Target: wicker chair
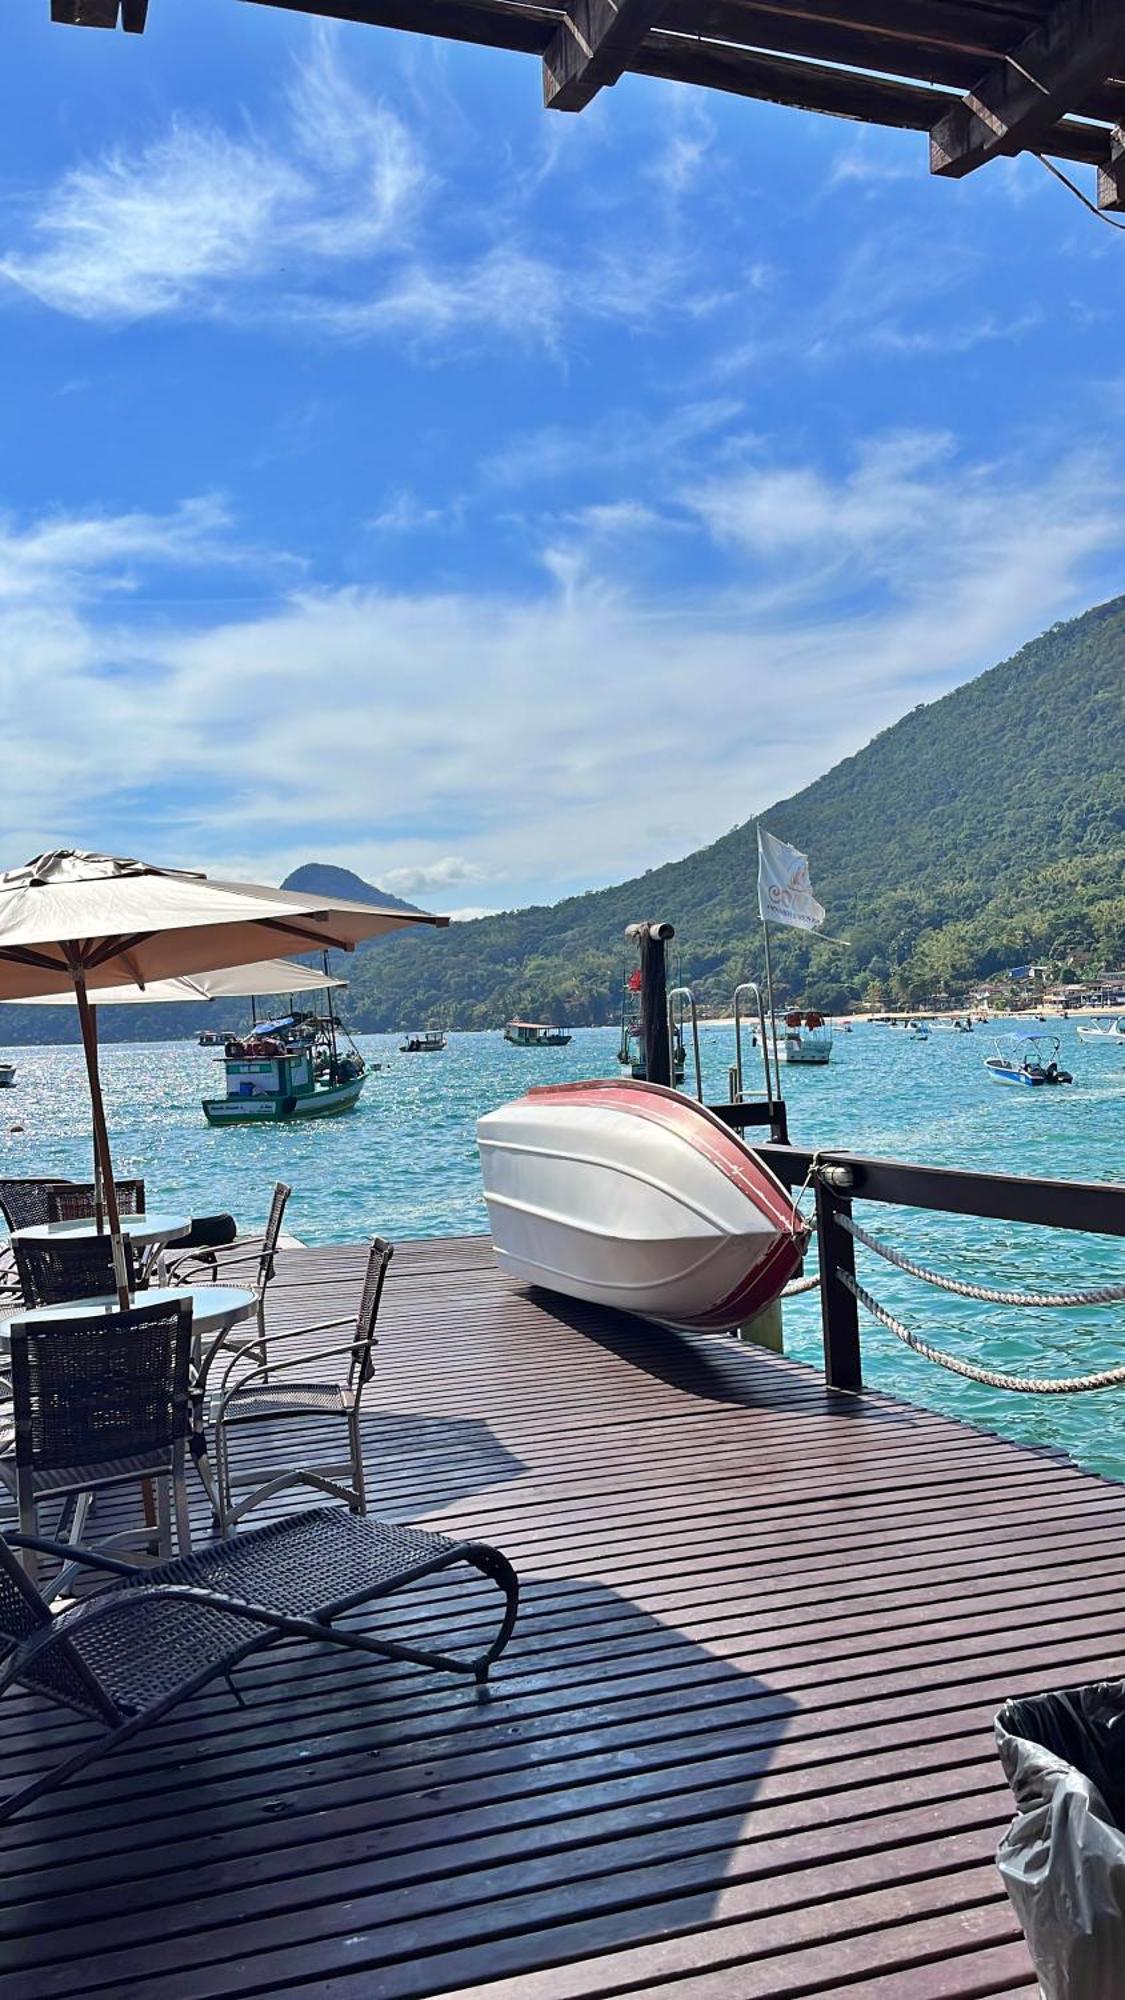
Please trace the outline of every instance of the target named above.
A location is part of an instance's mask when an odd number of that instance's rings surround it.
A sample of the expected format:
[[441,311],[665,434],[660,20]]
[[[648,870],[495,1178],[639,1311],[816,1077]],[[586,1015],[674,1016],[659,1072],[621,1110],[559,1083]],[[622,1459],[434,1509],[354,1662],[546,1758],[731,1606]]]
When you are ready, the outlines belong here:
[[[107,1234],[38,1240],[16,1237],[11,1240],[24,1303],[28,1309],[69,1303],[83,1298],[110,1297],[117,1291],[111,1237]],[[122,1240],[130,1292],[135,1288],[136,1275],[131,1242],[126,1238]]]
[[[258,1367],[234,1380],[241,1358],[232,1356],[206,1412],[213,1448],[213,1485],[208,1481],[220,1536],[228,1536],[249,1510],[291,1485],[308,1485],[346,1502],[354,1513],[364,1515],[367,1507],[360,1424],[361,1398],[374,1372],[373,1356],[379,1307],[393,1246],[377,1236],[372,1242],[356,1321],[337,1319],[271,1335],[269,1368]],[[314,1419],[319,1426],[336,1420],[346,1432],[346,1457],[304,1463],[298,1441],[288,1446],[288,1426],[293,1420]],[[272,1445],[279,1425],[285,1425],[287,1469],[281,1472],[239,1462],[237,1438],[268,1422]],[[277,1361],[274,1356],[284,1344],[352,1324],[349,1341]],[[347,1369],[336,1374],[326,1370],[325,1363],[347,1357]],[[236,1503],[235,1488],[251,1489]]]
[[0,1210],[11,1230],[44,1224],[51,1220],[49,1201],[51,1194],[68,1183],[60,1177],[40,1180],[0,1179]]
[[[48,1191],[48,1220],[54,1222],[78,1221],[92,1219],[96,1213],[96,1191],[93,1183],[56,1186]],[[144,1179],[127,1179],[114,1181],[119,1213],[124,1216],[143,1216],[146,1211]]]
[[[61,1179],[25,1180],[0,1178],[0,1214],[11,1231],[50,1221],[49,1196],[57,1188],[68,1184]],[[0,1254],[0,1294],[19,1295],[19,1281],[11,1248],[6,1246]]]
[[[115,1576],[115,1585],[54,1616],[12,1553],[13,1546],[70,1558],[66,1547],[20,1534],[0,1538],[0,1641],[11,1649],[0,1673],[0,1695],[15,1684],[106,1724],[107,1735],[81,1748],[0,1802],[0,1821],[74,1774],[258,1651],[290,1638],[314,1639],[384,1660],[399,1660],[471,1675],[482,1685],[511,1636],[518,1605],[518,1579],[507,1558],[487,1545],[354,1517],[344,1508],[315,1507],[143,1573],[86,1551],[80,1565]],[[414,1582],[463,1562],[493,1581],[504,1592],[505,1608],[498,1634],[486,1650],[470,1659],[333,1626],[335,1617],[386,1597]]]
[[[171,1555],[170,1485],[180,1551],[190,1552],[190,1529],[186,1496],[185,1457],[189,1431],[188,1383],[192,1332],[191,1301],[174,1300],[103,1314],[12,1320],[9,1329],[12,1400],[6,1434],[0,1440],[0,1481],[16,1498],[21,1533],[36,1536],[39,1506],[45,1503],[75,1501],[71,1542],[79,1545],[92,1496],[97,1490],[145,1481],[157,1481],[158,1553]],[[54,1589],[70,1579],[66,1571]]]

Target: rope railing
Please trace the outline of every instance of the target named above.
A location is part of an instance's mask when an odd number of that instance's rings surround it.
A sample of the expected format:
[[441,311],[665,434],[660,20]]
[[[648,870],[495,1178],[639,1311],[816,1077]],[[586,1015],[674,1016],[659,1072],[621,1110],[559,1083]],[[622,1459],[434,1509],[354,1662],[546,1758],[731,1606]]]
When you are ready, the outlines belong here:
[[933,1363],[968,1379],[990,1386],[1019,1393],[1050,1394],[1054,1395],[1099,1390],[1125,1383],[1125,1365],[1083,1376],[1066,1378],[1022,1377],[987,1368],[950,1354],[925,1341],[878,1303],[850,1273],[838,1268],[837,1278],[869,1314],[912,1350]]
[[947,1292],[984,1302],[1020,1307],[1043,1308],[1097,1307],[1125,1300],[1125,1284],[1103,1287],[1083,1292],[1051,1293],[1030,1293],[1001,1290],[977,1285],[937,1273],[910,1260],[901,1253],[873,1236],[847,1215],[839,1214],[836,1219],[840,1227],[865,1247],[902,1271]]
[[818,1272],[792,1281],[783,1289],[780,1295],[782,1299],[791,1298],[820,1288],[820,1276]]

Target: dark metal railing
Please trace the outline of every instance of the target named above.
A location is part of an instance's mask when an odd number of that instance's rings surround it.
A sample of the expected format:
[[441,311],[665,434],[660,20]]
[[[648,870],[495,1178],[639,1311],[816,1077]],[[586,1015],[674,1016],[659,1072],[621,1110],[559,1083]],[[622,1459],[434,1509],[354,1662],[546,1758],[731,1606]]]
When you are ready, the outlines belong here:
[[[1125,1238],[1125,1184],[1065,1181],[959,1170],[763,1141],[754,1148],[784,1184],[793,1189],[808,1184],[814,1189],[826,1379],[831,1387],[856,1391],[862,1387],[862,1360],[857,1301],[844,1279],[855,1275],[853,1238],[837,1223],[840,1216],[851,1218],[853,1200]],[[762,1103],[710,1107],[734,1130],[770,1124],[778,1108]]]

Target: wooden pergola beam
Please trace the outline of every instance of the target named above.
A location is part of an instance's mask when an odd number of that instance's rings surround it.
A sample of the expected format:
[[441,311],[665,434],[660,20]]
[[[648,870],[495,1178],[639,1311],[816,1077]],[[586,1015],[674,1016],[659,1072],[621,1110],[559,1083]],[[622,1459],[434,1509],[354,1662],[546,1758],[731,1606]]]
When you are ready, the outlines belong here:
[[1125,130],[1118,128],[1112,134],[1110,159],[1098,169],[1097,206],[1102,210],[1125,210]]
[[94,27],[113,30],[120,24],[125,32],[139,34],[144,32],[147,16],[148,0],[51,0],[51,19],[54,24]]
[[1052,127],[1113,72],[1115,61],[1125,47],[1125,13],[1120,0],[1060,0],[1041,25],[989,69],[963,101],[946,112],[930,130],[930,164],[932,173],[960,179],[994,157],[1030,150],[1054,150],[1048,142]]
[[543,62],[543,95],[546,108],[576,113],[585,107],[602,87],[615,85],[661,13],[661,0],[568,0],[565,18],[546,49]]

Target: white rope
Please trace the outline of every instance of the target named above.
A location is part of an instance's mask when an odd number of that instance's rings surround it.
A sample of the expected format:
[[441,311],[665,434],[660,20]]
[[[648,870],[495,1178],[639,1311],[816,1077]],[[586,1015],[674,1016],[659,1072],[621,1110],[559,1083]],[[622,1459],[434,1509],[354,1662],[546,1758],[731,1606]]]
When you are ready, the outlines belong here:
[[1095,1374],[1071,1378],[1027,1378],[988,1369],[949,1354],[925,1342],[885,1309],[849,1273],[838,1268],[836,1276],[871,1315],[906,1345],[924,1358],[956,1374],[990,1386],[1019,1393],[1060,1394],[1099,1390],[1125,1382],[1125,1365]]
[[873,1237],[849,1216],[839,1212],[836,1220],[857,1241],[895,1267],[942,1290],[975,1300],[1012,1306],[1041,1308],[1102,1306],[1125,1300],[1125,1284],[1100,1288],[1089,1292],[1053,1293],[1027,1293],[997,1290],[948,1277],[918,1265],[890,1246]]
[[779,1295],[783,1299],[797,1296],[815,1289],[819,1289],[820,1279],[819,1272],[790,1282]]

